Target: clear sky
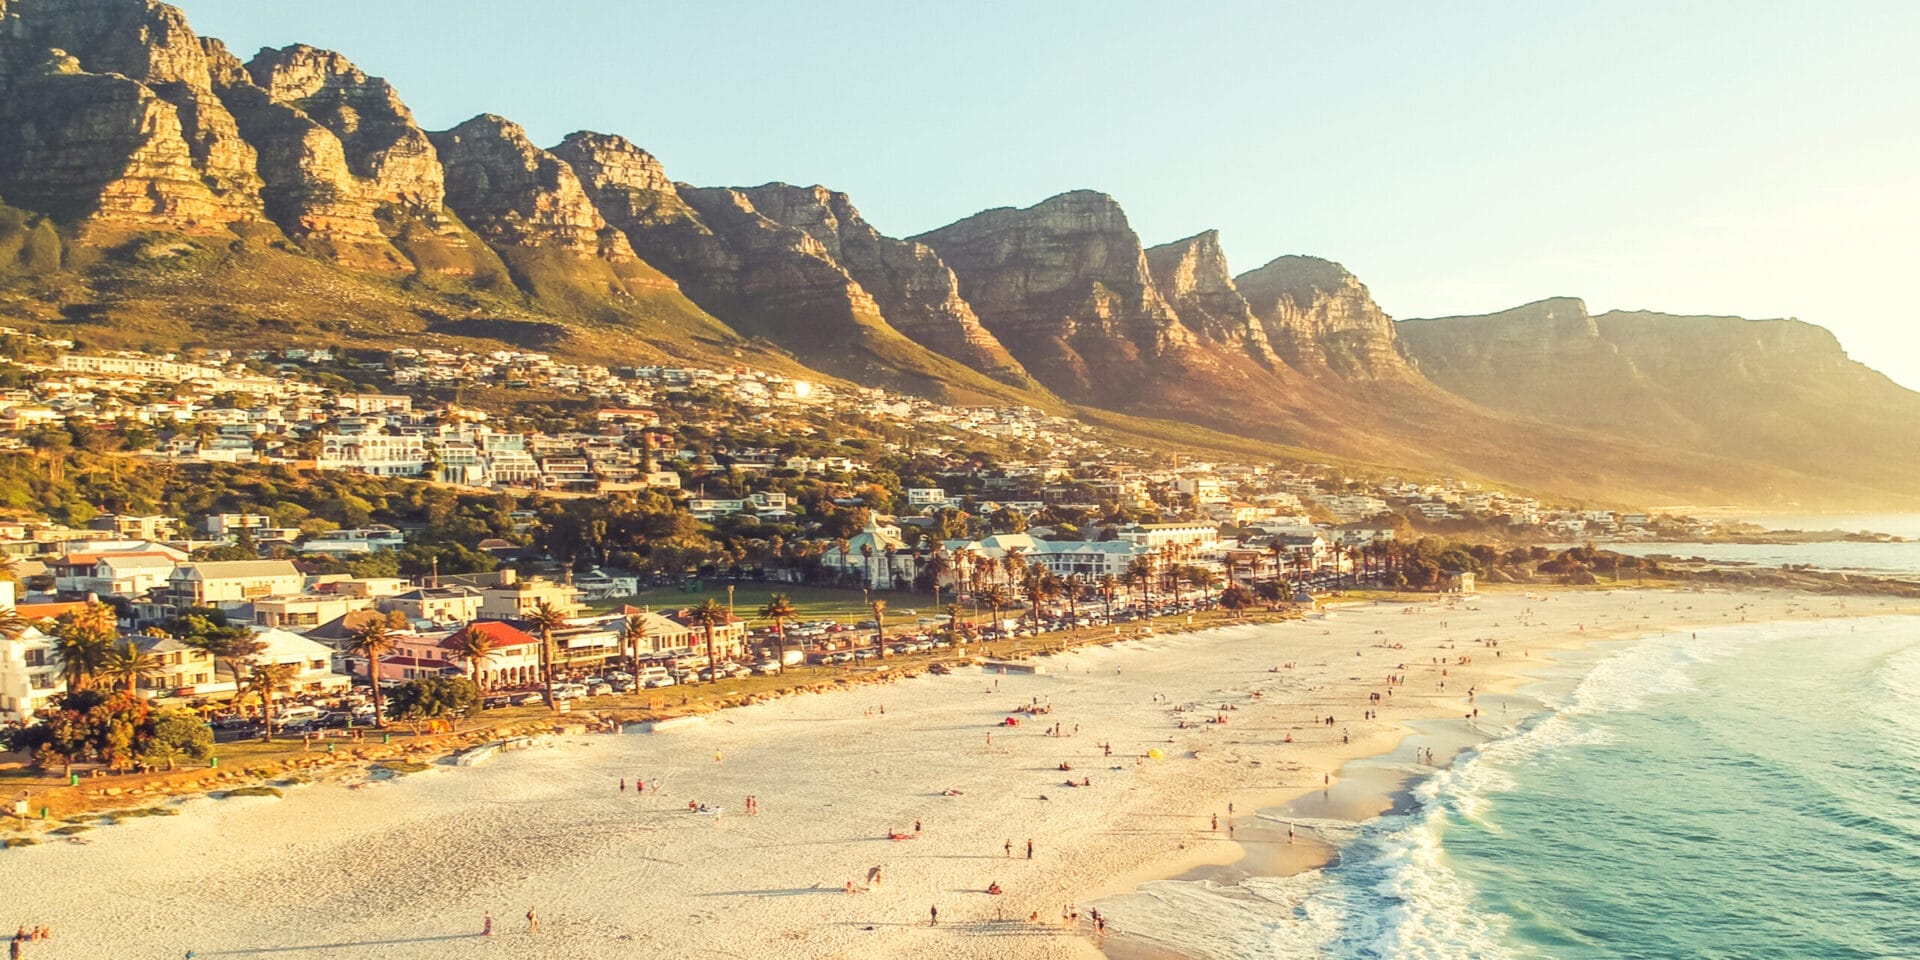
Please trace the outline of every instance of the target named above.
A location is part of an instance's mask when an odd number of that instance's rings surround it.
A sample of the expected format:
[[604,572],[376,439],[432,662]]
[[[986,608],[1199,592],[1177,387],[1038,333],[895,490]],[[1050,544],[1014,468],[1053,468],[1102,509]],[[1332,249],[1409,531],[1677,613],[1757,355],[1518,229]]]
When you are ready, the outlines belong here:
[[1590,308],[1797,317],[1834,329],[1853,356],[1920,388],[1920,308],[1910,282],[1920,270],[1920,2],[1358,2],[1030,0],[1004,2],[635,0],[178,0],[198,32],[224,39],[243,58],[261,46],[305,42],[342,51],[369,72],[389,78],[430,130],[488,111],[521,122],[545,146],[580,128],[623,134],[660,156],[674,178],[699,184],[821,183],[846,192],[881,231],[907,236],[993,206],[1024,206],[1073,187],[1114,194],[1148,245],[1217,227],[1237,272],[1294,252],[1343,261],[1396,317],[1486,312],[1553,295],[1584,296]]

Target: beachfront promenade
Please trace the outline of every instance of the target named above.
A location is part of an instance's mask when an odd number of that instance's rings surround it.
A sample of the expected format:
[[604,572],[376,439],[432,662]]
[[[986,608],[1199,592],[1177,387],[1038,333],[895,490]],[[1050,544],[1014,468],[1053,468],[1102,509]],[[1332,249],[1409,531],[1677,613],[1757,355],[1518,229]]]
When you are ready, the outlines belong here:
[[[449,958],[489,952],[532,957],[1095,957],[1091,901],[1198,864],[1232,862],[1243,852],[1226,828],[1255,809],[1321,787],[1344,759],[1387,752],[1412,718],[1469,716],[1468,693],[1506,686],[1556,648],[1648,630],[1838,612],[1837,599],[1707,593],[1561,592],[1542,602],[1516,593],[1481,597],[1456,607],[1380,604],[1345,610],[1334,618],[1155,637],[1046,658],[1046,674],[991,674],[975,668],[740,707],[664,733],[558,737],[471,768],[446,768],[386,782],[340,782],[346,771],[275,798],[188,801],[183,814],[95,830],[84,845],[59,843],[0,853],[0,879],[22,892],[3,921],[50,923],[55,939],[30,944],[29,957],[199,956]],[[1120,898],[1107,903],[1110,937],[1150,936]],[[1850,612],[1870,613],[1885,603],[1849,597]],[[493,913],[493,944],[479,944],[482,918]],[[1077,904],[1080,924],[1063,930],[1062,909]],[[537,935],[525,930],[529,906],[541,917]]]

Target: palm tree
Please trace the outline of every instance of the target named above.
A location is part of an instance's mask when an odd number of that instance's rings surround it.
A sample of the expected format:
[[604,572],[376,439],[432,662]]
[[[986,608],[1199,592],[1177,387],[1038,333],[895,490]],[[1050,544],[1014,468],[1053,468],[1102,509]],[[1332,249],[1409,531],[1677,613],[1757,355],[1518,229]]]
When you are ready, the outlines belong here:
[[140,681],[158,671],[160,667],[158,658],[144,651],[131,639],[124,639],[110,645],[103,657],[99,673],[113,688],[123,686],[128,694],[134,693]]
[[689,624],[704,627],[710,674],[710,683],[717,683],[719,673],[715,650],[715,627],[731,622],[726,607],[711,597],[685,612],[684,617]]
[[1112,574],[1104,574],[1099,577],[1098,585],[1104,601],[1104,608],[1105,616],[1108,622],[1112,622],[1112,604],[1114,595],[1119,585],[1119,579]]
[[117,624],[111,608],[96,601],[90,601],[80,608],[64,614],[56,620],[52,628],[53,648],[56,656],[61,662],[68,690],[74,693],[87,689],[102,666],[117,632]]
[[13,606],[9,606],[0,611],[0,638],[10,641],[19,641],[33,625],[33,621],[19,615]]
[[884,632],[884,612],[887,602],[883,599],[875,598],[870,601],[874,615],[876,632],[875,639],[876,656],[880,659],[885,659]]
[[958,625],[958,620],[963,610],[961,604],[955,602],[947,605],[944,609],[949,618],[949,630],[950,638],[958,642],[960,635]]
[[1138,557],[1129,562],[1128,575],[1136,581],[1141,589],[1143,604],[1147,613],[1151,616],[1152,606],[1152,590],[1154,577],[1152,561],[1146,557]]
[[375,711],[375,722],[377,727],[385,727],[383,692],[379,676],[382,657],[393,649],[392,630],[383,618],[370,619],[349,634],[349,652],[363,656],[368,660],[368,677],[371,685]]
[[277,690],[291,681],[298,671],[296,665],[288,663],[255,662],[246,678],[246,689],[260,698],[265,725],[265,742],[272,742],[274,730],[273,698]]
[[797,616],[798,611],[787,594],[775,593],[770,596],[767,602],[760,609],[760,616],[772,620],[775,626],[779,652],[780,672],[784,673],[785,664],[786,642],[784,624],[787,619]]
[[860,551],[863,556],[863,564],[865,568],[865,574],[863,586],[872,586],[874,582],[872,558],[875,552],[873,544],[869,542],[862,545]]
[[487,688],[483,678],[485,669],[494,657],[497,646],[493,639],[484,632],[469,628],[460,631],[449,638],[449,657],[453,660],[466,663],[471,671],[477,689],[484,695]]
[[937,549],[927,559],[925,565],[931,585],[935,609],[940,607],[941,580],[954,566],[954,560],[942,550]]
[[638,669],[638,654],[642,646],[647,644],[650,637],[650,629],[644,616],[638,614],[629,616],[622,622],[618,635],[623,652],[627,654],[629,670]]
[[992,612],[992,620],[993,628],[998,632],[1002,622],[1001,614],[1009,599],[1005,588],[997,584],[990,584],[976,594],[977,601],[986,604]]
[[1201,589],[1203,595],[1202,600],[1203,606],[1211,603],[1211,588],[1219,582],[1219,576],[1218,572],[1209,567],[1195,565],[1190,568],[1188,574],[1190,582]]
[[537,602],[526,621],[541,638],[541,663],[546,703],[552,709],[557,709],[557,701],[554,696],[553,663],[555,659],[552,641],[553,632],[566,626],[568,621],[564,614],[545,600]]

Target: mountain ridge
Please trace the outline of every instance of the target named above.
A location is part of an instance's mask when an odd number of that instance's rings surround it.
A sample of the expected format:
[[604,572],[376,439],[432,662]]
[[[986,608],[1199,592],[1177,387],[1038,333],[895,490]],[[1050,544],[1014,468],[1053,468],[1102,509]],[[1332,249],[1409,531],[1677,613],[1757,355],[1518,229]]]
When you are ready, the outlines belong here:
[[244,62],[157,0],[0,0],[0,313],[114,343],[170,347],[192,342],[503,342],[584,356],[746,362],[964,402],[1029,404],[1164,434],[1177,422],[1344,458],[1617,499],[1913,502],[1898,426],[1918,397],[1848,359],[1825,330],[1618,311],[1591,317],[1577,300],[1546,300],[1489,318],[1393,321],[1358,278],[1335,261],[1289,254],[1235,275],[1217,231],[1147,246],[1115,198],[1071,189],[1023,208],[997,207],[909,238],[874,230],[847,195],[819,185],[697,186],[673,181],[657,157],[622,136],[579,131],[544,149],[510,119],[484,114],[442,131],[424,131],[397,90],[338,53],[301,44],[262,49]]

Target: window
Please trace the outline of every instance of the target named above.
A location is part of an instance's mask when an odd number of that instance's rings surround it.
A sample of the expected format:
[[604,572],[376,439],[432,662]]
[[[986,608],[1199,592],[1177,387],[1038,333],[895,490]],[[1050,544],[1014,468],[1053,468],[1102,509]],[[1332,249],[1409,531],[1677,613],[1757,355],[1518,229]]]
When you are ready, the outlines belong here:
[[29,667],[38,667],[47,665],[48,659],[48,651],[44,649],[30,649],[25,652],[25,665]]

